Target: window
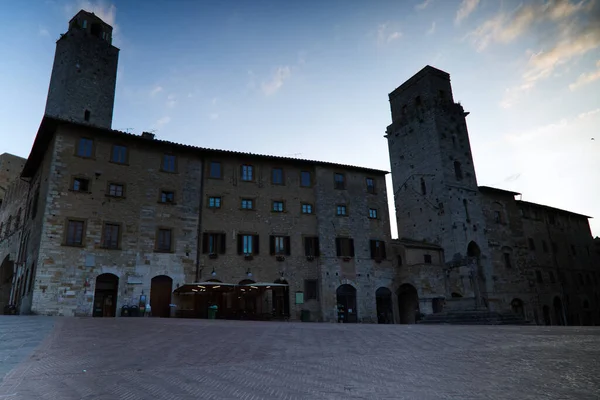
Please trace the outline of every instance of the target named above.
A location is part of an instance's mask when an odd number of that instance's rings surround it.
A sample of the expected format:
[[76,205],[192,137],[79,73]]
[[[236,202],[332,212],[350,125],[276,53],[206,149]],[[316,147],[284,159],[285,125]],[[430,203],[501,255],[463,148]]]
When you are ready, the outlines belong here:
[[225,254],[226,250],[226,237],[225,233],[203,233],[203,239],[202,250],[204,254]]
[[87,20],[84,20],[82,26],[83,29],[86,29],[87,27]]
[[73,180],[71,189],[74,191],[81,192],[88,192],[89,190],[89,180],[84,178],[74,178]]
[[399,256],[398,254],[397,259],[398,266],[402,266],[403,264],[402,260],[402,256],[400,254]]
[[306,279],[304,282],[304,299],[307,300],[318,300],[318,280],[312,279]]
[[335,189],[345,189],[345,177],[343,174],[339,173],[335,173],[334,178],[334,185]]
[[238,254],[242,255],[246,255],[259,254],[259,236],[250,234],[239,234],[237,237]]
[[338,257],[354,257],[354,246],[353,239],[349,238],[336,238],[336,253]]
[[109,185],[108,195],[110,196],[117,197],[123,197],[124,195],[124,185],[121,184],[111,183]]
[[218,179],[222,177],[221,173],[221,164],[220,162],[216,162],[212,161],[214,162],[210,162],[209,171],[209,177],[211,178]]
[[91,114],[89,110],[85,110],[84,113],[84,119],[86,122],[90,120],[90,116]]
[[528,238],[528,243],[530,251],[531,250],[535,250],[535,242],[533,238]]
[[366,178],[366,182],[367,192],[370,193],[374,194],[375,192],[375,183],[374,179],[370,178]]
[[253,181],[253,166],[251,165],[242,165],[241,168],[241,173],[242,181]]
[[432,256],[428,254],[425,254],[424,257],[424,263],[427,264],[432,264]]
[[504,254],[503,252],[504,263],[506,268],[510,268],[512,267],[510,253],[505,252]]
[[284,205],[283,201],[273,201],[272,204],[272,211],[275,212],[283,212],[284,210]]
[[73,246],[79,246],[83,245],[84,221],[76,220],[68,220],[67,226],[66,245]]
[[377,219],[377,209],[375,209],[369,208],[369,218],[373,219]]
[[162,190],[160,196],[160,202],[163,203],[174,203],[174,192],[172,191],[166,191]]
[[253,204],[254,206],[253,199],[242,199],[241,202],[241,208],[243,209],[250,210],[254,209]]
[[176,159],[175,155],[164,154],[163,157],[162,170],[166,172],[175,172],[176,170]]
[[208,207],[211,208],[220,208],[221,206],[221,197],[209,197]]
[[270,255],[290,255],[290,236],[270,236]]
[[120,226],[119,224],[109,223],[104,223],[104,230],[102,240],[102,247],[110,249],[119,249]]
[[547,244],[543,239],[542,241],[542,246],[544,253],[547,253],[548,252],[548,248]]
[[386,258],[385,242],[384,242],[380,240],[370,240],[370,247],[371,259],[374,259],[381,260]]
[[462,180],[463,176],[461,167],[461,163],[457,161],[455,161],[454,164],[454,168],[455,176],[456,180]]
[[463,204],[465,212],[466,218],[466,222],[470,222],[470,219],[468,207],[468,203],[466,199],[463,199]]
[[301,206],[301,212],[304,214],[311,214],[313,213],[313,209],[312,205],[307,203],[303,203]]
[[422,178],[420,178],[421,192],[422,195],[426,195],[426,193],[427,193],[425,180]]
[[336,215],[341,216],[346,216],[347,214],[347,210],[345,205],[339,205],[337,206]]
[[320,255],[319,244],[319,238],[317,237],[305,237],[304,240],[304,244],[305,256],[311,256],[316,257]]
[[495,223],[499,223],[498,224],[502,222],[501,213],[500,211],[496,210],[494,212],[494,219]]
[[536,277],[536,281],[539,283],[543,283],[543,279],[541,271],[537,270],[539,271],[535,271]]
[[127,162],[127,147],[120,145],[113,145],[112,149],[111,158],[111,162],[121,164],[126,164]]
[[76,155],[82,157],[87,158],[91,158],[93,153],[93,141],[92,139],[84,138],[80,138],[79,141]]
[[554,283],[556,282],[554,273],[551,271],[548,272],[549,276],[550,283]]
[[172,229],[161,228],[158,231],[156,246],[156,250],[160,252],[172,252]]
[[311,173],[308,171],[301,171],[300,178],[300,186],[305,187],[311,187],[312,185]]
[[281,185],[285,184],[284,183],[283,169],[279,168],[273,168],[272,171],[272,184]]

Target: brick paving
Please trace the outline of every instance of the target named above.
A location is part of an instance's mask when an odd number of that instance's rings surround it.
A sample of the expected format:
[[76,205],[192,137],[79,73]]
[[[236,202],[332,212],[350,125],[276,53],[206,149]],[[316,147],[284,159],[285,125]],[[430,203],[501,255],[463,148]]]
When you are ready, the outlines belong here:
[[[0,386],[0,399],[206,399],[559,399],[598,399],[600,395],[600,329],[591,327],[366,325],[293,323],[135,318],[100,319],[80,318],[0,317],[0,327],[10,327],[10,337],[1,329],[4,347],[0,347],[0,357],[12,350],[21,363],[11,367]],[[28,343],[17,356],[14,350],[19,343]]]

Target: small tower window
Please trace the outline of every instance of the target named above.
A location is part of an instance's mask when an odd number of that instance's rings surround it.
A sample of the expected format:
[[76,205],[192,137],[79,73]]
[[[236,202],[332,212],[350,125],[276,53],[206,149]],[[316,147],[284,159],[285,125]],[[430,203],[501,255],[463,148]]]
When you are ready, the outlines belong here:
[[85,121],[89,121],[90,120],[90,116],[91,114],[89,110],[85,110],[84,115],[84,119]]
[[470,219],[468,207],[468,203],[466,199],[463,199],[463,204],[465,212],[466,217],[466,221],[469,222],[470,222]]
[[421,191],[422,195],[426,195],[426,184],[423,178],[420,179]]
[[462,180],[463,176],[460,162],[456,161],[455,160],[454,165],[455,176],[457,180]]
[[83,29],[86,29],[87,27],[87,20],[84,20],[82,26]]

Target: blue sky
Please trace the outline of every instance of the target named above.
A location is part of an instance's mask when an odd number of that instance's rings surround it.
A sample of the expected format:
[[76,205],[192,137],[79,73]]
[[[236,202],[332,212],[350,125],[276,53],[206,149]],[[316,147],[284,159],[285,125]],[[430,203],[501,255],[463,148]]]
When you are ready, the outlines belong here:
[[[382,134],[391,121],[387,94],[428,63],[450,73],[455,97],[471,113],[467,119],[479,184],[521,192],[524,199],[600,218],[600,38],[600,0],[528,1],[467,0],[361,1],[132,1],[50,0],[36,2],[5,2],[1,13],[0,72],[0,130],[2,137],[0,151],[27,157],[44,109],[56,41],[78,9],[92,10],[115,28],[113,44],[121,48],[113,128],[138,133],[153,129],[159,138],[209,147],[331,161],[389,170],[387,143]],[[600,235],[600,220],[591,219],[593,235]]]

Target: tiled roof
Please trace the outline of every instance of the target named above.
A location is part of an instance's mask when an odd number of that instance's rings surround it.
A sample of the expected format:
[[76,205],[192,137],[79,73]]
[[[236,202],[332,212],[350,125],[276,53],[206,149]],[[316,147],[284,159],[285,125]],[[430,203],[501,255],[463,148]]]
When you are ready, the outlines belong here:
[[533,207],[544,209],[548,211],[572,215],[582,217],[589,219],[593,218],[593,217],[573,212],[553,207],[525,201],[520,200],[516,200],[517,203],[527,205]]

